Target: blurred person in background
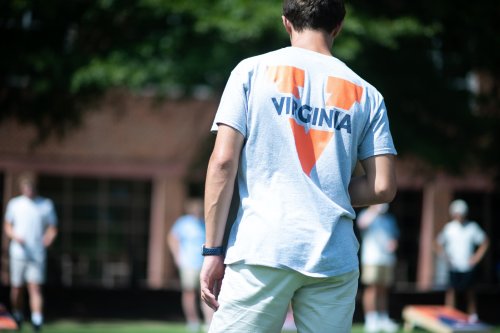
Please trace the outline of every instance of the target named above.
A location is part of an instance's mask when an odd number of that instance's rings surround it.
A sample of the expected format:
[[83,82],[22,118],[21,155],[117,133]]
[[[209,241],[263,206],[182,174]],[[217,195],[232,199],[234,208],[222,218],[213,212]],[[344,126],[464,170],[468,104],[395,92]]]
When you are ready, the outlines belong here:
[[[209,332],[268,333],[281,332],[288,308],[292,304],[294,319],[298,332],[324,332],[347,333],[351,330],[359,277],[358,244],[353,228],[354,206],[364,206],[391,201],[396,193],[394,162],[395,150],[390,132],[385,104],[382,95],[332,54],[333,41],[341,31],[345,11],[344,0],[284,0],[282,22],[290,38],[291,46],[245,59],[234,68],[227,83],[214,120],[212,131],[218,133],[208,166],[205,190],[206,241],[203,249],[204,261],[200,279],[203,300],[216,310]],[[224,236],[236,178],[238,183],[239,209],[225,248]],[[364,170],[364,175],[352,176],[358,159]]]
[[361,232],[361,262],[362,266],[361,273],[361,281],[364,286],[363,295],[362,299],[365,319],[364,331],[370,333],[382,331],[391,333],[397,331],[398,325],[388,317],[389,289],[393,283],[394,277],[394,268],[396,261],[396,250],[398,246],[399,230],[395,219],[393,215],[388,213],[389,204],[370,205],[367,209],[361,211],[357,220],[357,225]]
[[484,256],[489,246],[489,240],[487,236],[480,226],[475,222],[467,219],[468,209],[468,204],[464,201],[459,199],[454,201],[450,204],[449,211],[452,220],[445,225],[442,231],[438,234],[436,242],[436,247],[438,254],[443,256],[448,264],[449,276],[449,286],[445,295],[445,305],[449,307],[456,307],[456,301],[457,293],[461,294],[465,293],[467,301],[467,310],[470,322],[478,322],[478,317],[475,293],[476,273],[476,267]]
[[32,175],[27,174],[20,177],[20,184],[21,195],[9,200],[6,209],[4,226],[5,232],[10,241],[9,253],[10,263],[11,303],[14,318],[20,327],[23,321],[23,287],[27,284],[31,314],[31,320],[33,327],[36,332],[40,331],[43,323],[43,296],[41,287],[45,281],[46,265],[46,250],[53,242],[57,234],[57,218],[53,203],[50,199],[39,196],[36,191],[36,178]]
[[[169,247],[180,275],[182,292],[182,304],[183,312],[186,318],[188,330],[193,331],[199,331],[202,325],[199,316],[198,308],[199,300],[199,276],[203,260],[201,253],[201,249],[205,239],[205,225],[203,219],[203,203],[201,199],[195,198],[190,198],[185,205],[185,215],[183,215],[176,220],[167,238]],[[202,302],[201,306],[204,318],[204,322],[207,327],[210,323],[213,314],[213,310]]]

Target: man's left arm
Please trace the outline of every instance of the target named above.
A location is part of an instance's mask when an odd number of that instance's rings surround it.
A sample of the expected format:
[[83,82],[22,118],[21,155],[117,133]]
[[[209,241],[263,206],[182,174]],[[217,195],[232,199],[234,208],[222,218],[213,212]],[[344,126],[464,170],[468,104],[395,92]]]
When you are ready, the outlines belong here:
[[371,157],[361,161],[365,174],[360,176],[352,177],[349,186],[349,193],[353,207],[360,207],[383,203],[387,203],[392,201],[397,191],[397,187],[395,169],[395,159],[393,154],[384,154]]
[[56,226],[54,225],[49,225],[46,229],[43,238],[43,243],[45,247],[49,247],[52,244],[56,237],[58,233],[58,230]]
[[43,237],[43,244],[46,248],[50,247],[53,242],[55,239],[58,233],[57,222],[57,217],[54,205],[52,201],[53,200],[47,199],[48,211],[48,213],[44,218],[47,225]]
[[487,236],[485,236],[483,241],[479,246],[473,255],[470,259],[470,264],[473,266],[475,266],[481,261],[485,254],[489,246],[489,240]]

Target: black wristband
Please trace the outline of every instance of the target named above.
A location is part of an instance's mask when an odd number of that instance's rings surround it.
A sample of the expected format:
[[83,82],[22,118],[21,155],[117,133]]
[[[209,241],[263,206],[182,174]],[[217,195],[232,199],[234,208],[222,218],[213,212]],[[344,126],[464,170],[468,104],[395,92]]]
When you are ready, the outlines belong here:
[[218,247],[208,248],[210,247],[205,247],[205,245],[203,245],[202,248],[202,256],[222,256],[224,252],[222,246]]

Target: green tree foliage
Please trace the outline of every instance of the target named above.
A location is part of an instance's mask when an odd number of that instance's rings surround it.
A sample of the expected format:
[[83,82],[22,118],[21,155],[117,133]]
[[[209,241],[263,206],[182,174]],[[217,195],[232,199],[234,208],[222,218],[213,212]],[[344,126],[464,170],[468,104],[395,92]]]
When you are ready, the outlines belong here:
[[[401,17],[410,16],[416,18],[424,26],[431,28],[432,32],[418,35],[399,35],[396,48],[386,45],[381,48],[381,43],[364,43],[364,55],[355,59],[354,66],[368,77],[384,93],[391,115],[392,129],[397,140],[398,149],[403,155],[410,154],[422,157],[436,166],[455,171],[478,165],[497,168],[500,163],[500,151],[495,142],[499,142],[500,108],[500,90],[498,85],[500,77],[500,4],[496,1],[484,1],[477,3],[463,0],[438,2],[427,0],[415,2],[393,1],[385,0],[380,2],[356,1],[356,9],[376,17],[383,17],[390,21]],[[477,73],[485,71],[493,80],[492,87],[489,91],[474,92],[472,81]]]
[[[109,88],[125,88],[131,91],[167,97],[191,96],[202,88],[220,93],[232,68],[243,58],[289,45],[288,38],[281,25],[281,1],[257,0],[68,0],[5,0],[0,3],[0,38],[2,45],[0,56],[0,119],[13,116],[24,122],[33,123],[40,129],[41,136],[60,133],[77,124],[88,104]],[[353,0],[349,2],[347,19],[342,33],[334,45],[334,54],[376,86],[385,95],[391,118],[391,124],[400,154],[414,154],[441,166],[459,166],[477,161],[494,164],[499,161],[493,144],[498,138],[498,116],[483,116],[473,112],[474,101],[466,80],[476,69],[485,70],[498,77],[497,59],[499,55],[498,6],[494,0],[483,0],[480,5],[463,0],[438,2],[427,0],[417,2]],[[480,103],[498,102],[498,96],[481,96]]]

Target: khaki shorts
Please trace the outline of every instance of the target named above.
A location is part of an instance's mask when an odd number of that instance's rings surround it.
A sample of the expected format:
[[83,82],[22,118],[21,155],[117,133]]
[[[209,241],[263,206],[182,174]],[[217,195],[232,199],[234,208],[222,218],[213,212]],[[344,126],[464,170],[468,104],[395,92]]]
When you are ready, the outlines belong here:
[[350,333],[355,305],[359,274],[358,269],[338,276],[321,278],[306,276],[295,271],[254,265],[238,264],[227,265],[218,300],[220,307],[215,313],[210,326],[209,333],[281,333],[288,308],[291,302],[295,322],[298,332],[305,333],[334,332],[339,333]]
[[36,261],[10,258],[10,282],[13,287],[20,287],[27,283],[32,283],[42,285],[45,281],[45,261]]
[[200,274],[200,270],[191,268],[180,268],[179,272],[180,274],[181,286],[183,290],[195,290],[199,288]]
[[376,284],[385,286],[389,286],[393,283],[394,277],[394,266],[378,265],[362,265],[361,279],[362,283],[366,285],[371,285]]

